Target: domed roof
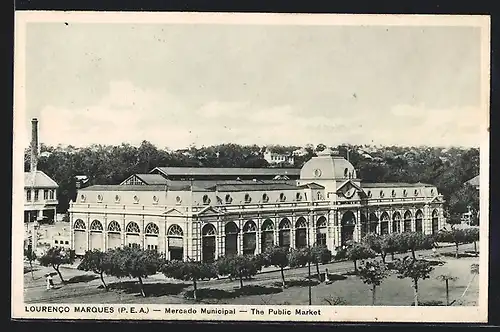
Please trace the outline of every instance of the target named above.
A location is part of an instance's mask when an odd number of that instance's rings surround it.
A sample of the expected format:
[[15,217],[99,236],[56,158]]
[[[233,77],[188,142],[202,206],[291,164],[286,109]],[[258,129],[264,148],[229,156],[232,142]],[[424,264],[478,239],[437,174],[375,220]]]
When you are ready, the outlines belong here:
[[333,151],[327,148],[317,154],[317,157],[314,157],[304,164],[301,170],[300,179],[343,179],[356,178],[356,172],[352,164],[338,153],[338,151]]

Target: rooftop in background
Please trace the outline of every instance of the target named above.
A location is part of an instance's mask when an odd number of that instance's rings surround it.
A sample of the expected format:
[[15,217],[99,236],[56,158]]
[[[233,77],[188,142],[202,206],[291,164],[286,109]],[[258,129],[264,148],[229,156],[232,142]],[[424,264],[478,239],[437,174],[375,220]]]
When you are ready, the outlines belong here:
[[434,187],[433,185],[422,183],[369,183],[361,182],[361,187],[364,188],[382,188],[401,187]]
[[42,171],[36,170],[38,171],[30,172],[25,172],[24,175],[24,187],[27,188],[33,187],[34,188],[57,188],[58,184],[52,179]]
[[300,176],[300,169],[288,168],[213,168],[191,167],[155,167],[150,173],[162,174],[168,178],[171,177],[202,177],[207,176],[214,177],[212,176],[227,177],[246,177],[244,178],[253,177],[263,177],[286,176],[297,178]]
[[466,183],[475,187],[479,187],[480,185],[480,177],[478,174],[477,176],[467,181]]

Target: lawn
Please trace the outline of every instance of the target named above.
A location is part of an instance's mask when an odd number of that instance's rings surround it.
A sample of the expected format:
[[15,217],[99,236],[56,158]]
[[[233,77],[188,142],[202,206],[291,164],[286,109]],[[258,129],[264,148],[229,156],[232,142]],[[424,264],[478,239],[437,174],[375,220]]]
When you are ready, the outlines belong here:
[[[57,285],[56,289],[46,290],[44,274],[52,271],[48,268],[36,267],[33,280],[30,273],[24,274],[25,292],[25,302],[30,303],[38,302],[57,303],[128,303],[173,304],[195,303],[188,298],[192,291],[191,283],[170,280],[159,274],[146,279],[146,298],[140,297],[138,285],[135,280],[106,277],[106,282],[111,286],[111,290],[107,292],[102,289],[101,282],[96,275],[72,269],[64,269],[62,272],[68,283],[61,285],[58,276],[53,277]],[[245,289],[239,290],[239,281],[219,280],[200,282],[198,295],[202,303],[261,305],[267,304],[274,305],[308,305],[307,269],[285,271],[285,276],[290,286],[283,291],[280,287],[280,272],[260,274],[250,281],[244,281]],[[312,286],[312,305],[327,305],[340,298],[346,305],[371,305],[371,297],[370,286],[363,283],[357,276],[344,273],[353,267],[351,262],[341,262],[328,265],[331,275],[330,280],[335,280],[330,284],[315,282]],[[476,257],[457,258],[441,255],[438,259],[445,263],[440,266],[436,266],[430,278],[419,282],[419,300],[423,303],[430,301],[445,301],[445,283],[436,279],[438,275],[448,273],[459,279],[450,283],[450,297],[452,301],[460,298],[471,278],[470,265],[479,261]],[[390,275],[377,290],[377,305],[411,305],[413,301],[413,293],[412,282],[408,279],[399,279],[394,275]],[[479,289],[478,277],[476,277],[464,297],[454,305],[477,305]],[[452,252],[451,248],[445,251]]]

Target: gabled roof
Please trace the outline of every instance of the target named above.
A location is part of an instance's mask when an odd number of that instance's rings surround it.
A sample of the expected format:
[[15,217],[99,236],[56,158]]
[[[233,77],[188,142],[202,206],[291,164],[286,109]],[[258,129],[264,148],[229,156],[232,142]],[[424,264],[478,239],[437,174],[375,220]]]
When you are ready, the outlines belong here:
[[467,181],[466,183],[473,186],[479,186],[480,184],[480,177],[478,174],[477,176]]
[[42,171],[36,170],[38,171],[32,172],[25,172],[24,175],[24,187],[27,188],[33,187],[34,188],[58,188],[58,184],[52,179]]
[[300,185],[299,188],[316,189],[324,189],[325,187],[316,183],[312,182],[314,183],[303,184],[305,185]]
[[162,174],[166,176],[204,176],[208,175],[239,176],[264,176],[289,175],[300,176],[300,169],[288,168],[213,168],[191,167],[155,167],[150,173],[160,172]]
[[159,174],[135,174],[136,177],[146,184],[149,185],[165,184],[167,183],[167,179],[165,179],[165,177]]
[[349,184],[351,185],[359,191],[363,191],[362,188],[357,185],[350,180],[347,180],[341,184],[337,187],[337,190],[339,190],[346,185]]

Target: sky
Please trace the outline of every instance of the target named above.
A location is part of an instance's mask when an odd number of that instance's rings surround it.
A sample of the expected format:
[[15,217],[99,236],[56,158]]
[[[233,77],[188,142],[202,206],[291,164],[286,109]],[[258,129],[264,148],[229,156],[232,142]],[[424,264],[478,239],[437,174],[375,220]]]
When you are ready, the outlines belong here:
[[39,117],[40,142],[50,145],[137,144],[146,139],[161,148],[180,149],[190,145],[205,146],[222,143],[302,145],[323,143],[332,146],[343,143],[358,144],[451,146],[479,147],[480,143],[480,29],[475,27],[366,26],[220,25],[93,23],[28,23],[26,39],[26,129],[29,136],[29,117]]

